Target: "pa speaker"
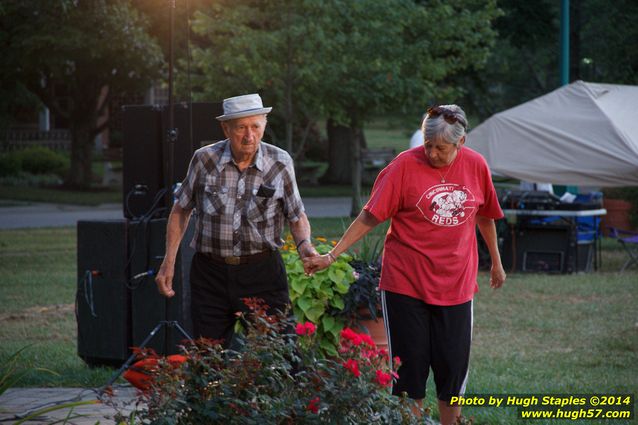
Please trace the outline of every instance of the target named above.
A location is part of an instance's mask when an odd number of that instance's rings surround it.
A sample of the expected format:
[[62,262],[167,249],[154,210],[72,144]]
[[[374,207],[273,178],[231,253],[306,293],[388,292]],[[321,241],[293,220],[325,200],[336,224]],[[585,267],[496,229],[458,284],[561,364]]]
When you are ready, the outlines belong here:
[[523,224],[516,224],[510,236],[506,241],[503,251],[503,263],[506,270],[529,272],[571,273],[577,270],[577,258],[576,237],[574,229],[568,225],[554,225],[550,226]]
[[163,161],[163,132],[161,118],[161,111],[159,107],[145,105],[123,106],[123,195],[124,217],[131,218],[146,214],[151,208],[155,197],[164,186]]
[[[167,298],[159,294],[154,278],[154,273],[143,275],[149,271],[157,271],[161,265],[165,252],[166,219],[155,219],[153,220],[139,220],[131,221],[129,227],[130,273],[132,340],[133,347],[139,347],[155,327],[163,321],[176,321],[191,336],[192,330],[190,311],[190,291],[189,278],[190,266],[194,251],[189,245],[193,235],[194,224],[189,224],[181,243],[176,260],[173,287],[176,295],[171,298]],[[179,353],[179,347],[186,338],[177,328],[163,325],[146,346],[153,349],[159,354],[165,355]],[[143,276],[137,280],[134,276]]]
[[128,291],[126,287],[126,257],[127,233],[125,220],[115,220],[111,221],[77,221],[77,265],[78,283],[76,295],[77,340],[78,354],[88,365],[120,365],[128,358],[130,342],[130,315]]
[[223,114],[222,103],[180,103],[174,105],[174,125],[177,130],[177,138],[173,147],[173,182],[169,182],[170,148],[167,138],[170,125],[168,106],[140,105],[123,106],[123,193],[124,215],[128,218],[139,218],[149,212],[152,207],[161,208],[165,206],[165,199],[159,191],[166,188],[172,188],[173,184],[184,179],[193,153],[204,143],[211,143],[225,139],[221,126],[215,117]]

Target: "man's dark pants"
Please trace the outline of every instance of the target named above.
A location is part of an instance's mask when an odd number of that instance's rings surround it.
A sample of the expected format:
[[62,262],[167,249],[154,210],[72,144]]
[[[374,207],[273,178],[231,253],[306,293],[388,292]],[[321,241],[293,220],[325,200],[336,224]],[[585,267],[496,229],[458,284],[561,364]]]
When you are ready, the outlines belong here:
[[218,259],[214,259],[202,253],[196,253],[193,258],[190,271],[191,293],[191,308],[194,336],[216,340],[223,339],[223,345],[228,347],[231,343],[238,312],[250,311],[241,298],[254,297],[263,299],[269,307],[268,314],[272,314],[278,311],[285,312],[290,304],[286,271],[279,251],[271,251],[270,254],[254,262],[236,265],[226,264]]

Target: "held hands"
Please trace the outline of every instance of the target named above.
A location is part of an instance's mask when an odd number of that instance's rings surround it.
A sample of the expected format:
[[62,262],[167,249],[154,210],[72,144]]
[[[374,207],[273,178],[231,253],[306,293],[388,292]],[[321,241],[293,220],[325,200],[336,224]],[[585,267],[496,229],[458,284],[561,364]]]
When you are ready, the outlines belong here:
[[160,294],[165,296],[169,298],[174,296],[175,294],[174,290],[172,289],[174,272],[174,264],[168,264],[164,261],[161,266],[157,275],[155,281],[158,287]]
[[501,264],[497,266],[493,265],[491,269],[490,283],[490,287],[494,289],[498,289],[502,286],[506,279],[506,274]]
[[304,266],[304,270],[307,275],[312,275],[317,272],[327,268],[335,261],[335,257],[330,253],[326,254],[312,257],[308,257],[303,259]]

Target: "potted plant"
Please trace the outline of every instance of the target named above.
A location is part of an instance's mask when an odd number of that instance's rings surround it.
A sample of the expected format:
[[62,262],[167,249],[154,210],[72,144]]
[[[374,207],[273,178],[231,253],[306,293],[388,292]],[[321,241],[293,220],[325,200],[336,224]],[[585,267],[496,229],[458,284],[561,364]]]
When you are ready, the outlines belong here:
[[384,347],[388,345],[382,311],[380,292],[378,288],[381,274],[381,263],[382,241],[380,237],[365,236],[362,242],[361,250],[350,263],[354,271],[355,280],[351,283],[348,291],[344,297],[344,308],[339,312],[345,319],[348,325],[370,334],[377,345]]
[[378,347],[387,347],[388,343],[382,311],[380,293],[378,288],[381,271],[381,267],[380,262],[370,263],[359,259],[351,261],[350,265],[355,269],[355,281],[351,284],[348,292],[344,298],[344,308],[341,312],[349,323],[349,325],[369,334]]
[[638,227],[638,187],[620,187],[618,188],[607,188],[603,190],[603,207],[607,210],[607,214],[603,218],[603,223],[601,224],[606,235],[609,227],[614,227],[626,230]]
[[354,259],[350,263],[354,270],[355,279],[344,298],[344,308],[342,312],[351,322],[355,320],[377,320],[381,315],[381,304],[380,293],[378,289],[381,270],[380,262],[370,263],[360,259]]

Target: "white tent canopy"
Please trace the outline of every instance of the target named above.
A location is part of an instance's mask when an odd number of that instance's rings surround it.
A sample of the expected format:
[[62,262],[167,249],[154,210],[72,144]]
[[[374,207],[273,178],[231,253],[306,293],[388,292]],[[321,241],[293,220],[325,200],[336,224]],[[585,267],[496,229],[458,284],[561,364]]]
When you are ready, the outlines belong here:
[[638,186],[638,86],[602,84],[577,81],[535,99],[494,115],[469,133],[467,145],[484,156],[493,172],[527,181],[559,184],[609,187],[614,186]]

